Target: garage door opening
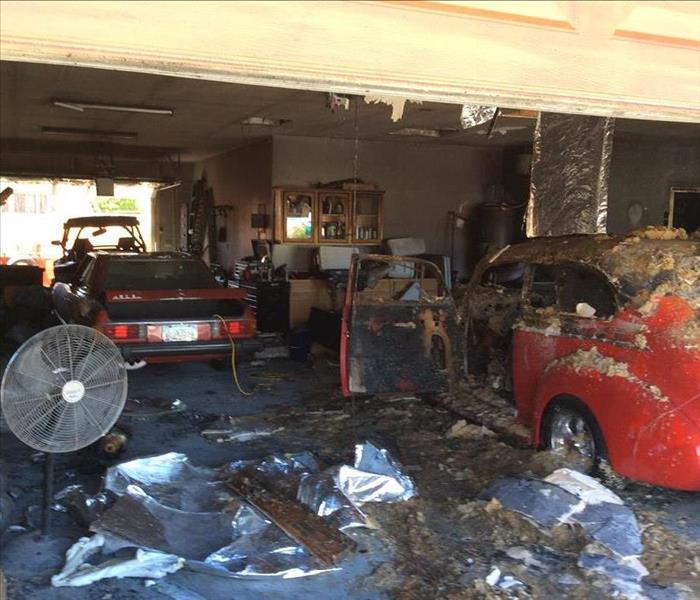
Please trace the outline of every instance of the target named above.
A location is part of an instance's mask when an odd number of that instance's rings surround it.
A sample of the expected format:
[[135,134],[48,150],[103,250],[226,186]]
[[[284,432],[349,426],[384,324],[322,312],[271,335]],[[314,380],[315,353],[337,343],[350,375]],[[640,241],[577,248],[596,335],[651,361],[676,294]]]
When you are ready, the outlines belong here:
[[[98,196],[94,180],[80,179],[63,180],[51,179],[20,179],[1,177],[0,189],[12,188],[13,192],[0,209],[0,264],[34,264],[44,269],[44,284],[48,286],[53,278],[53,262],[64,254],[61,245],[57,244],[63,237],[63,225],[68,219],[93,216],[128,216],[137,217],[146,247],[151,249],[151,205],[155,184],[150,182],[114,183],[114,196]],[[125,234],[121,228],[108,228],[87,227],[72,229],[66,241],[66,247],[70,248],[75,244],[76,238],[87,239],[94,247],[116,245]]]

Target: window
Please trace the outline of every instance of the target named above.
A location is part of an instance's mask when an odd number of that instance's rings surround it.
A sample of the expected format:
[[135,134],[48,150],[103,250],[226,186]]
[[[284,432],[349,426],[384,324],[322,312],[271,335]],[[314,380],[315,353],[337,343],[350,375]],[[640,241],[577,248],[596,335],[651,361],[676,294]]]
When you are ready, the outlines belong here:
[[689,234],[700,229],[700,187],[690,188],[677,188],[673,187],[670,192],[669,211],[666,224],[673,227],[680,227],[685,229]]
[[556,284],[556,272],[554,266],[537,264],[533,266],[533,272],[529,300],[530,305],[536,308],[545,308],[556,305],[557,301]]
[[558,268],[558,304],[561,311],[574,314],[579,314],[579,305],[586,304],[595,309],[594,316],[598,318],[610,318],[616,311],[616,302],[610,286],[606,279],[601,275],[593,270],[575,265],[569,265]]
[[50,212],[51,210],[48,200],[48,196],[44,194],[36,194],[14,193],[8,200],[6,205],[2,208],[5,212],[14,213],[44,214]]
[[506,288],[520,290],[522,286],[525,267],[524,263],[511,263],[492,267],[486,270],[482,276],[481,285],[492,286],[498,286]]
[[163,259],[111,259],[108,264],[106,277],[103,288],[107,289],[164,290],[213,288],[218,287],[211,273],[205,264],[198,260],[161,258]]
[[593,316],[599,318],[610,318],[616,311],[617,305],[613,291],[605,277],[592,269],[579,265],[534,265],[529,300],[530,305],[536,308],[544,308],[556,306],[561,312],[573,314],[582,314],[583,303],[595,310]]
[[79,287],[88,287],[89,281],[91,277],[95,264],[96,260],[91,256],[85,256],[85,257],[79,266],[76,275],[76,279],[73,281],[77,281]]

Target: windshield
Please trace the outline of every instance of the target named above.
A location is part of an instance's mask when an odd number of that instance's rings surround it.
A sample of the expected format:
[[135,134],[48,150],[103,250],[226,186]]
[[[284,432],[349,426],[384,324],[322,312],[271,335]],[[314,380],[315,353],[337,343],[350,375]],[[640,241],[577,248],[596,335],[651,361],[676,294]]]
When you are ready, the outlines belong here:
[[140,232],[135,228],[118,225],[108,225],[102,228],[97,226],[81,227],[72,227],[67,232],[65,240],[65,247],[68,251],[74,248],[78,239],[90,241],[88,251],[95,249],[115,249],[120,248],[124,250],[132,250],[136,249],[140,243]]
[[133,290],[162,290],[212,288],[219,287],[206,265],[197,259],[189,258],[154,258],[148,259],[109,260],[104,286],[105,289]]

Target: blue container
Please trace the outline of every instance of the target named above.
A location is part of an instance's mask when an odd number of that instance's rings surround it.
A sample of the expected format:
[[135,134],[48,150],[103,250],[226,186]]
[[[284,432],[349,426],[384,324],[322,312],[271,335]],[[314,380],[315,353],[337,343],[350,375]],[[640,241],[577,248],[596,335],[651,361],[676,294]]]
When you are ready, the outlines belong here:
[[307,362],[312,343],[312,339],[311,332],[305,328],[291,330],[289,337],[290,358],[300,362]]

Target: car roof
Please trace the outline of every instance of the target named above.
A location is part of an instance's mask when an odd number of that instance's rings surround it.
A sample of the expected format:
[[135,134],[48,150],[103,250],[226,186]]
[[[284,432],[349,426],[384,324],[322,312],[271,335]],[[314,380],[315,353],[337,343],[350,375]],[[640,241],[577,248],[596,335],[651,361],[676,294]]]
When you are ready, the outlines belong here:
[[151,259],[162,260],[175,259],[179,260],[186,259],[195,259],[202,260],[197,257],[187,252],[175,251],[147,252],[124,252],[102,251],[97,250],[88,254],[97,257],[103,257],[112,260],[146,260]]
[[115,225],[138,226],[139,222],[137,217],[131,216],[99,215],[101,216],[91,216],[71,218],[65,221],[63,227],[66,229],[74,227],[89,227],[93,226],[97,227]]
[[541,238],[537,238],[507,247],[491,261],[492,265],[520,262],[540,264],[575,263],[591,267],[604,273],[615,287],[625,296],[632,297],[645,288],[651,290],[663,283],[677,278],[680,273],[683,279],[683,286],[691,293],[697,293],[700,285],[700,239],[658,239],[649,237],[643,232],[638,235],[581,235]]

